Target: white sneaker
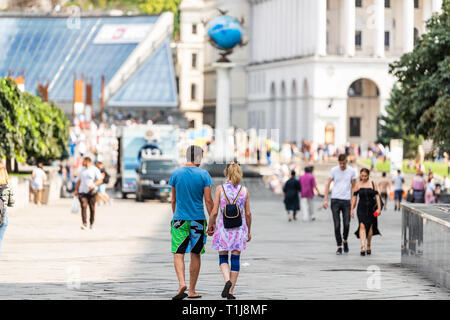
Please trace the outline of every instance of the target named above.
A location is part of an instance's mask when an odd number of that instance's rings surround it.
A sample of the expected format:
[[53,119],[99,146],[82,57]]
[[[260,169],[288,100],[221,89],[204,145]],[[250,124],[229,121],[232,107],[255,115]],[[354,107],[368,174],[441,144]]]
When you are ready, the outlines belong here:
[[90,229],[93,231],[95,231],[95,227],[92,225],[91,224]]
[[87,230],[87,226],[86,225],[82,225],[81,228],[83,230]]

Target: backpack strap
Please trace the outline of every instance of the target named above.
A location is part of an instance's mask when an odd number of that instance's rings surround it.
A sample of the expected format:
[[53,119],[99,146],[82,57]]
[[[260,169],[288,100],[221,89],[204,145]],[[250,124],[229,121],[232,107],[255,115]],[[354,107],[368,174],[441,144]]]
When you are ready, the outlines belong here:
[[[226,194],[224,186],[222,184],[222,189],[226,200],[227,202],[227,204],[231,204]],[[242,186],[241,186],[233,202],[232,203],[232,204],[236,204],[236,202],[242,189]]]
[[226,194],[224,186],[222,185],[223,194],[224,194],[227,204],[230,204],[229,200]]
[[233,202],[234,205],[236,203],[240,193],[242,189],[242,186],[241,186]]

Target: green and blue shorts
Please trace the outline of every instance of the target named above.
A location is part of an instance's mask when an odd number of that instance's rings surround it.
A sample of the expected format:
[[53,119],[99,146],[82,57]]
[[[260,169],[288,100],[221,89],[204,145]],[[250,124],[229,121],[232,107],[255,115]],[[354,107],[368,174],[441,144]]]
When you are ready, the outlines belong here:
[[207,236],[206,234],[207,222],[206,220],[171,220],[171,234],[172,238],[171,247],[171,252],[181,254],[187,253],[204,254],[205,252],[205,247]]

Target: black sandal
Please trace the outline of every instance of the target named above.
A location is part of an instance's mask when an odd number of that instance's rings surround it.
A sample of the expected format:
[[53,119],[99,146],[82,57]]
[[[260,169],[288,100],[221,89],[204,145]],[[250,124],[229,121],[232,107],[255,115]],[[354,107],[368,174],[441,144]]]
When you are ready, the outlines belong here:
[[187,297],[189,297],[187,296],[189,295],[184,292],[177,294],[176,296],[172,297],[172,300],[182,300]]
[[187,297],[188,295],[188,294],[184,292],[187,290],[187,286],[183,287],[179,293],[173,297],[172,296],[172,300],[181,300]]
[[371,249],[367,249],[366,251],[367,255],[371,255]]
[[228,300],[233,300],[237,298],[233,295],[231,294],[228,294],[227,297]]
[[361,256],[365,256],[366,255],[366,251],[362,250],[360,253]]
[[227,298],[227,297],[229,293],[229,291],[232,285],[232,282],[229,280],[228,280],[225,285],[223,290],[221,294],[222,298]]

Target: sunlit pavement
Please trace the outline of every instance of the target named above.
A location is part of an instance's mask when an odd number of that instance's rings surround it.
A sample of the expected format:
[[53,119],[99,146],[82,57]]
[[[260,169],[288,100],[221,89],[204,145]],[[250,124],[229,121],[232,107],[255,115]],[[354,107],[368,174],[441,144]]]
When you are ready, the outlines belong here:
[[[97,207],[96,231],[80,229],[81,221],[79,214],[70,213],[71,199],[61,199],[49,206],[30,206],[25,210],[11,210],[0,259],[0,299],[169,299],[176,293],[177,283],[170,251],[170,204],[153,201],[138,203],[133,200],[115,200],[111,206]],[[450,292],[437,286],[419,274],[400,266],[401,213],[390,210],[383,213],[378,223],[382,236],[374,237],[371,256],[359,257],[359,240],[353,235],[358,222],[353,218],[349,239],[350,253],[337,256],[330,210],[319,209],[320,201],[316,201],[316,222],[301,222],[301,213],[298,221],[288,222],[280,196],[271,195],[255,185],[251,189],[253,221],[252,233],[253,237],[241,259],[241,271],[235,293],[238,299],[450,299]],[[223,279],[219,270],[217,253],[211,249],[211,238],[207,238],[207,251],[203,258],[197,290],[205,299],[220,299],[220,293],[223,287]],[[186,269],[187,278],[189,269],[187,264]]]

